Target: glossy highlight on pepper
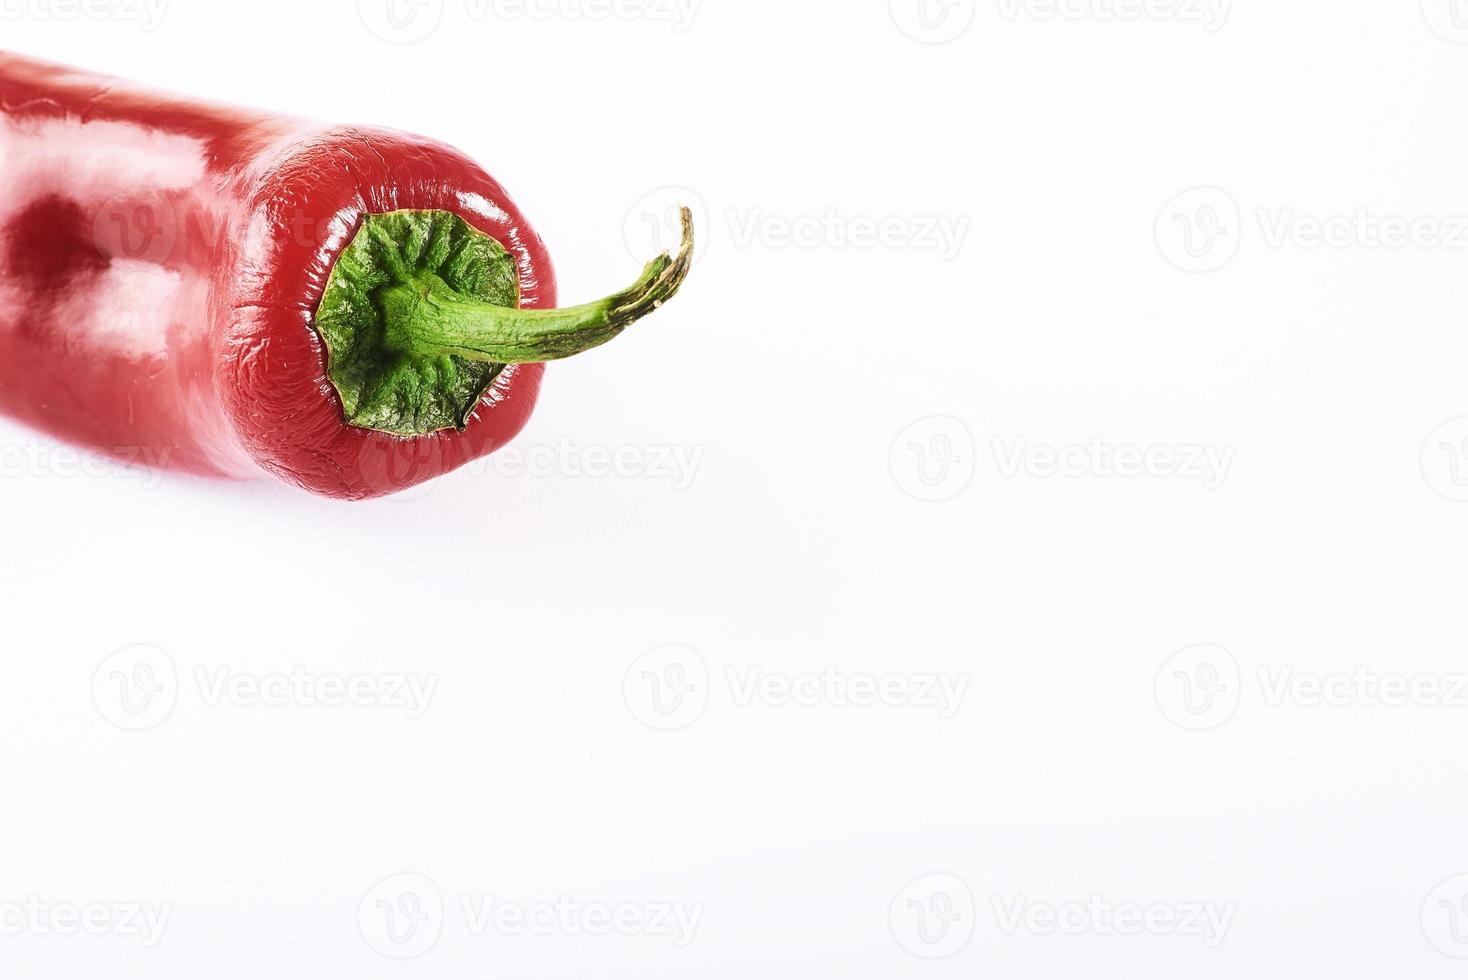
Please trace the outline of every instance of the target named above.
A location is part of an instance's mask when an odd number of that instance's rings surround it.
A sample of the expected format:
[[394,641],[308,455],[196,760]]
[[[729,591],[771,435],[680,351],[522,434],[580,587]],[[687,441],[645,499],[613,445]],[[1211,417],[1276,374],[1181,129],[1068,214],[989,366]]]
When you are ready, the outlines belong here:
[[388,495],[427,481],[505,446],[529,420],[545,362],[599,346],[672,297],[688,272],[692,231],[685,211],[683,248],[652,262],[633,286],[598,302],[557,310],[556,279],[544,245],[500,185],[460,151],[426,138],[391,130],[332,126],[146,91],[119,80],[0,52],[0,353],[0,411],[52,435],[125,459],[147,458],[192,473],[241,478],[269,475],[324,496],[357,499]]

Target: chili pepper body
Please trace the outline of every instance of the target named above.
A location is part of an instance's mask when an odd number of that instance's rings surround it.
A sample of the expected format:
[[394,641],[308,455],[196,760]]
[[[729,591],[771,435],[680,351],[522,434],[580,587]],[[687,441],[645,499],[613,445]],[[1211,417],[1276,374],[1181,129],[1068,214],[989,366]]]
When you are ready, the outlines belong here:
[[328,354],[312,322],[335,263],[367,216],[406,210],[449,212],[500,244],[513,260],[521,310],[555,307],[556,281],[545,247],[500,185],[464,154],[433,140],[383,129],[332,127],[149,92],[113,79],[0,52],[0,410],[36,428],[106,453],[192,473],[247,478],[268,474],[321,495],[357,499],[395,493],[503,447],[525,425],[540,389],[542,363],[511,363],[495,376],[461,426],[408,437],[349,424],[327,369]]

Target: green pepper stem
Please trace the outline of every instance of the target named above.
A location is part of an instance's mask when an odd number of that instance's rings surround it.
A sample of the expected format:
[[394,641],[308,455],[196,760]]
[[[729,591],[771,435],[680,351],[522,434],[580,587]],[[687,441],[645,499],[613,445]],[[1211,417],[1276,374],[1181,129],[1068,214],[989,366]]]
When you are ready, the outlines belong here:
[[694,241],[691,211],[685,207],[680,209],[682,241],[676,256],[665,253],[646,265],[640,278],[630,288],[599,301],[564,309],[538,310],[497,306],[462,296],[432,275],[384,290],[381,299],[391,341],[416,353],[450,355],[476,361],[510,364],[540,363],[572,356],[607,343],[633,323],[657,309],[677,292],[691,268]]

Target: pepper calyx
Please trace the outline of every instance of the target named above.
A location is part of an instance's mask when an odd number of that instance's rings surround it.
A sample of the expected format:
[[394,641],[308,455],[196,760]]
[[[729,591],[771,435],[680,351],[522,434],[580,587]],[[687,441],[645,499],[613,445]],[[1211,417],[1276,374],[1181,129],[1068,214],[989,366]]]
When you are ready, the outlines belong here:
[[676,255],[664,254],[648,264],[632,287],[596,302],[558,310],[521,310],[518,270],[506,247],[449,211],[407,210],[368,215],[333,267],[312,325],[327,348],[327,376],[340,398],[347,424],[403,436],[421,435],[452,428],[462,431],[488,389],[508,364],[537,363],[568,357],[606,343],[676,294],[690,269],[693,247],[691,213],[682,209],[683,243]]

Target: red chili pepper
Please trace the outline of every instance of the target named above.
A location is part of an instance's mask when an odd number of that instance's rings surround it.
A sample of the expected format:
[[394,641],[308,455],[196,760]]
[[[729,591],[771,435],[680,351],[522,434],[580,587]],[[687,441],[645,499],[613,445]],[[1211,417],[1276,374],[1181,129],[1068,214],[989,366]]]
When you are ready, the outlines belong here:
[[556,281],[545,247],[497,182],[459,151],[426,138],[381,129],[323,127],[298,120],[160,95],[108,78],[0,52],[0,410],[31,425],[104,452],[200,474],[247,477],[268,473],[319,494],[354,499],[390,494],[441,475],[505,445],[528,421],[546,362],[598,346],[673,295],[688,271],[692,228],[685,210],[683,248],[652,262],[634,287],[597,303],[556,311]]

